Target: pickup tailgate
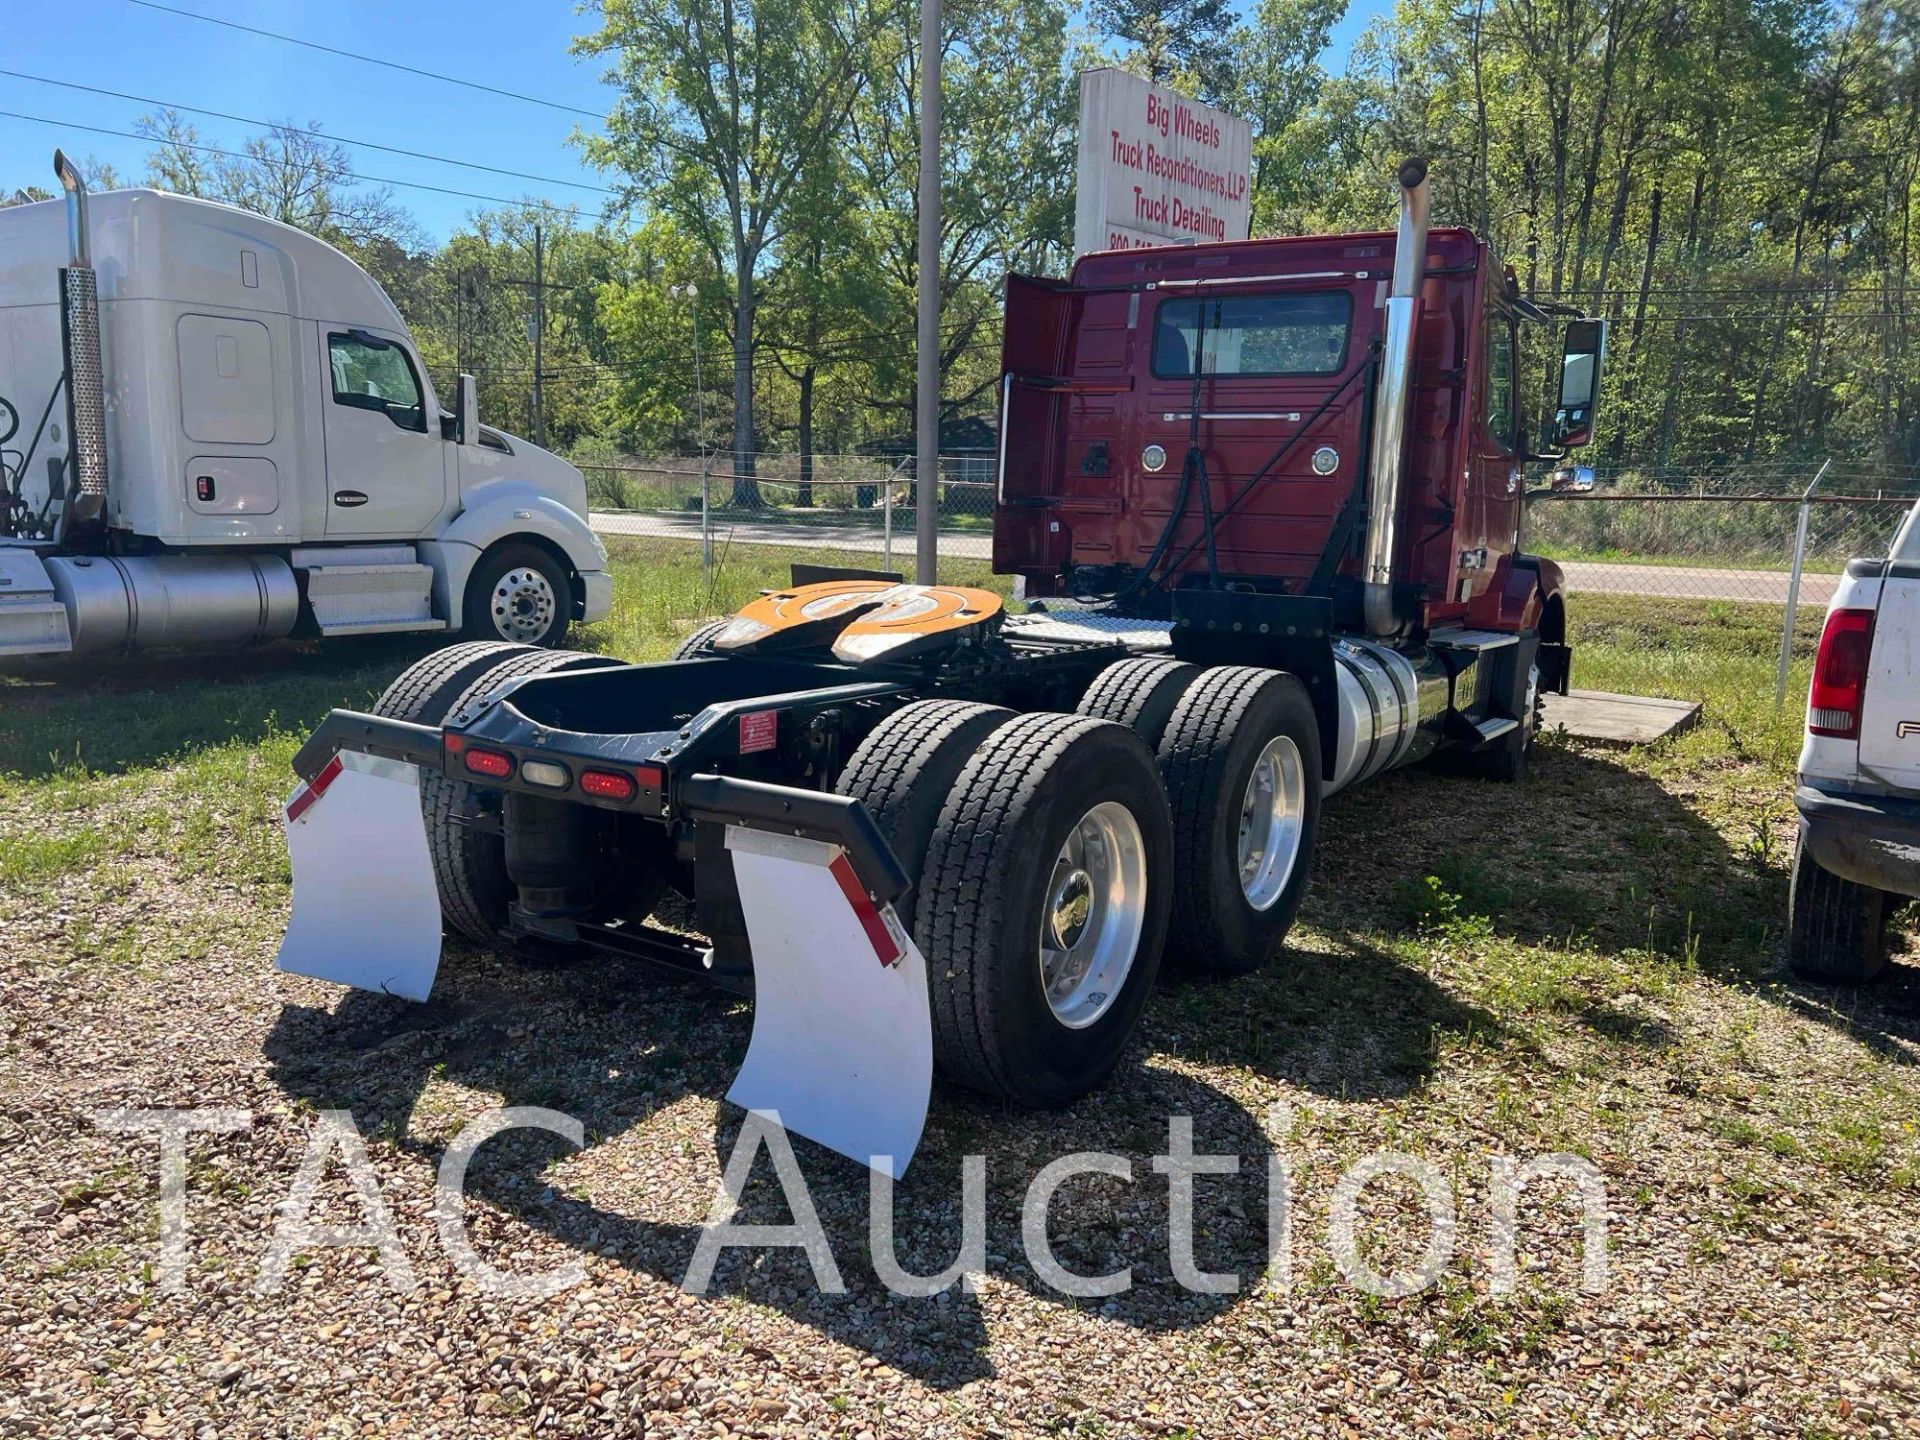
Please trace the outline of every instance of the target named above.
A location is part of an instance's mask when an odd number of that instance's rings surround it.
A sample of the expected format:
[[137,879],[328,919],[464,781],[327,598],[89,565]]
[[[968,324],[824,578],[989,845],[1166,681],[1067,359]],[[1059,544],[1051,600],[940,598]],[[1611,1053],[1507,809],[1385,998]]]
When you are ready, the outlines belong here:
[[1920,647],[1920,566],[1896,562],[1889,566],[1880,586],[1861,717],[1858,760],[1862,780],[1908,790],[1920,789],[1920,667],[1916,666],[1916,649]]

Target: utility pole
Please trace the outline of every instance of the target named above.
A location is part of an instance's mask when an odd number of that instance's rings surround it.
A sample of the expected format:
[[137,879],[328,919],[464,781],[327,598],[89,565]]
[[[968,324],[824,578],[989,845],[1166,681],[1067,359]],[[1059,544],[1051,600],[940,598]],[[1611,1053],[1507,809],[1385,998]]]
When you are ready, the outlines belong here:
[[534,363],[532,397],[532,435],[534,443],[545,449],[547,440],[544,399],[544,383],[548,378],[544,366],[545,295],[547,289],[564,289],[565,285],[546,282],[544,274],[544,227],[536,223],[533,227],[534,251],[534,279],[505,278],[500,283],[510,286],[533,290],[532,317],[528,325],[528,332],[534,348]]
[[712,535],[710,521],[710,490],[708,456],[705,434],[704,390],[699,339],[699,289],[695,282],[689,281],[681,286],[669,287],[668,294],[675,298],[683,298],[688,302],[692,331],[697,435],[701,458],[701,525],[704,569],[710,571],[712,564]]
[[545,293],[543,235],[541,224],[536,223],[533,228],[535,273],[534,284],[534,375],[533,379],[534,435],[535,444],[543,448],[547,448],[543,388],[544,354],[544,297]]
[[941,94],[941,0],[920,0],[920,155],[918,183],[918,276],[916,436],[916,580],[925,585],[937,580],[938,521],[937,510],[941,378],[939,354],[941,194],[940,160]]

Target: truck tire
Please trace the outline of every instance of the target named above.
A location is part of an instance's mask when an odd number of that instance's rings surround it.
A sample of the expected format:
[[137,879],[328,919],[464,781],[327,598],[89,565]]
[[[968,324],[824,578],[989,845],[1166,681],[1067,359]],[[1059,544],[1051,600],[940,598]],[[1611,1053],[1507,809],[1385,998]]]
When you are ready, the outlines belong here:
[[682,639],[675,647],[670,658],[675,661],[704,657],[714,653],[711,649],[711,642],[731,621],[731,617],[723,617],[700,626]]
[[1229,974],[1250,973],[1277,951],[1284,940],[1309,882],[1321,802],[1321,754],[1318,724],[1305,688],[1296,677],[1276,670],[1250,667],[1211,668],[1185,692],[1168,725],[1158,753],[1175,824],[1172,959],[1189,970]]
[[1877,977],[1886,963],[1885,933],[1888,893],[1836,876],[1822,868],[1807,849],[1802,838],[1796,839],[1789,898],[1789,966],[1800,977],[1827,984],[1861,985]]
[[[444,923],[479,944],[493,944],[506,922],[508,907],[516,892],[506,868],[503,834],[470,824],[477,787],[452,777],[424,772],[420,776],[422,805]],[[473,675],[432,722],[422,718],[421,723],[443,722],[478,701],[504,680],[610,663],[607,657],[579,652],[555,652],[522,645],[499,645],[496,660]]]
[[1201,666],[1164,658],[1135,658],[1115,663],[1103,670],[1081,700],[1076,713],[1123,724],[1141,736],[1150,749],[1158,749],[1178,701],[1203,672]]
[[483,555],[470,576],[465,594],[462,633],[472,640],[488,640],[547,647],[557,646],[564,638],[572,616],[573,589],[565,566],[546,550],[528,543],[507,543]]
[[915,884],[894,903],[902,925],[911,931],[920,878],[930,841],[950,791],[965,765],[988,735],[1015,716],[1012,710],[984,704],[951,700],[926,700],[907,705],[879,724],[854,751],[835,786],[837,793],[861,799]]
[[935,1061],[947,1077],[990,1096],[1037,1108],[1063,1107],[1098,1085],[1116,1066],[1150,994],[1165,939],[1171,900],[1173,826],[1159,772],[1144,741],[1120,724],[1042,711],[1007,720],[986,737],[953,784],[928,845],[913,933],[928,967]]
[[455,702],[475,677],[511,655],[527,652],[529,647],[498,641],[470,641],[437,650],[407,668],[389,684],[372,707],[371,714],[415,723],[437,725],[443,721]]

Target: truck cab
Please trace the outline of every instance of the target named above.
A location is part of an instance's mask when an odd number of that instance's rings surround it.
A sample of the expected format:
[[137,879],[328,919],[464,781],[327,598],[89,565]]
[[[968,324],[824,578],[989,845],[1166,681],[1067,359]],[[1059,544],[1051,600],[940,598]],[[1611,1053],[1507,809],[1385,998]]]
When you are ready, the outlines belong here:
[[0,591],[0,655],[274,638],[295,631],[328,636],[418,629],[553,644],[572,621],[599,619],[611,604],[603,550],[587,524],[584,477],[560,457],[479,423],[470,376],[443,402],[400,314],[373,278],[340,251],[301,231],[229,206],[144,189],[89,196],[72,167],[58,163],[67,198],[0,210],[0,431],[7,431],[0,535],[11,585]]
[[[1368,477],[1405,437],[1394,533],[1388,538],[1392,635],[1461,626],[1506,631],[1536,628],[1565,639],[1557,571],[1522,552],[1523,468],[1531,456],[1519,396],[1521,329],[1550,318],[1524,298],[1489,246],[1463,228],[1427,231],[1409,355],[1393,381],[1405,394],[1399,434],[1383,436],[1382,387],[1397,239],[1392,232],[1268,239],[1085,255],[1066,282],[1016,277],[1008,285],[1001,475],[996,512],[995,569],[1020,574],[1028,596],[1103,594],[1170,590],[1211,581],[1257,592],[1328,595],[1338,624],[1366,631],[1360,537],[1368,510]],[[1590,321],[1577,343],[1598,344]]]

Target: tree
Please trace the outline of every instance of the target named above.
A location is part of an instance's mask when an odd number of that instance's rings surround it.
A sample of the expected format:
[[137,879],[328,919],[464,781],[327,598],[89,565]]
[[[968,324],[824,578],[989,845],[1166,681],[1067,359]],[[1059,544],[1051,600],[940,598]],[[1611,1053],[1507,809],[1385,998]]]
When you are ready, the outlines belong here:
[[1092,0],[1090,11],[1097,28],[1134,48],[1130,60],[1150,81],[1192,88],[1202,100],[1217,101],[1232,91],[1236,67],[1235,43],[1236,15],[1232,0]]
[[[943,418],[950,418],[989,395],[998,378],[997,339],[1001,279],[1008,269],[1062,268],[1070,259],[1076,94],[1067,67],[1067,10],[1056,0],[955,0],[943,7],[942,63],[943,81],[941,263]],[[886,64],[855,108],[849,162],[859,177],[860,210],[893,322],[873,351],[874,390],[880,404],[904,417],[912,416],[913,321],[918,272],[919,87],[920,63],[917,29],[909,15],[897,26]]]
[[1318,61],[1332,30],[1344,14],[1348,0],[1259,0],[1250,22],[1237,27],[1231,40],[1237,61],[1231,92],[1225,97],[1226,106],[1249,121],[1254,132],[1251,184],[1256,223],[1276,224],[1302,200],[1305,168],[1300,162],[1306,152],[1294,130],[1319,95],[1326,76]]
[[576,42],[576,53],[612,59],[609,77],[622,91],[602,136],[581,140],[590,161],[625,176],[627,199],[668,214],[700,243],[715,271],[731,281],[735,503],[755,506],[754,369],[757,315],[768,265],[790,225],[801,180],[829,148],[843,141],[848,116],[871,70],[877,41],[900,9],[898,0],[601,0],[602,29]]
[[148,161],[150,183],[176,193],[213,199],[258,213],[334,241],[364,247],[387,242],[416,252],[426,245],[415,224],[386,187],[361,189],[346,148],[322,134],[317,121],[303,127],[287,122],[245,139],[238,155],[218,155],[175,110],[168,109],[136,120],[135,129],[156,143]]

